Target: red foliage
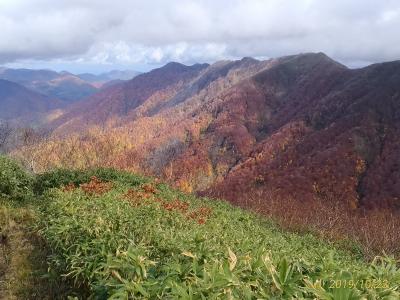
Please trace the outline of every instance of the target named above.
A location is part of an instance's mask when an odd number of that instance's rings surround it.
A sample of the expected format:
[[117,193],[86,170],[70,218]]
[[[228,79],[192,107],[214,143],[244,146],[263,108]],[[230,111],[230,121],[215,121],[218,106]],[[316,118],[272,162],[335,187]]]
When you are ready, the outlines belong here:
[[64,192],[71,192],[75,190],[77,188],[74,183],[69,183],[69,184],[63,187],[62,190]]
[[133,189],[129,189],[123,196],[123,199],[129,201],[132,206],[138,206],[142,204],[143,204],[143,200],[147,198],[142,192]]
[[141,187],[146,193],[155,194],[157,193],[157,191],[155,187],[153,186],[155,185],[150,184],[146,184]]
[[208,207],[201,207],[194,210],[190,210],[190,206],[189,202],[184,201],[177,199],[170,201],[166,201],[159,198],[153,197],[148,193],[132,189],[130,189],[123,195],[123,199],[127,200],[132,206],[136,207],[142,205],[148,205],[151,203],[155,203],[159,205],[161,209],[171,212],[177,212],[185,216],[189,219],[195,220],[198,224],[205,224],[207,220],[212,214],[212,209]]
[[90,195],[102,195],[111,190],[113,186],[114,185],[110,182],[103,182],[95,176],[92,176],[90,182],[86,183],[80,185],[80,188],[86,193]]
[[187,202],[181,201],[177,199],[171,202],[165,201],[162,203],[162,207],[166,210],[171,211],[178,211],[182,213],[186,213],[189,207],[189,203]]
[[188,218],[195,220],[200,224],[204,224],[211,215],[212,213],[212,209],[208,207],[201,207],[198,209],[193,211],[188,214]]

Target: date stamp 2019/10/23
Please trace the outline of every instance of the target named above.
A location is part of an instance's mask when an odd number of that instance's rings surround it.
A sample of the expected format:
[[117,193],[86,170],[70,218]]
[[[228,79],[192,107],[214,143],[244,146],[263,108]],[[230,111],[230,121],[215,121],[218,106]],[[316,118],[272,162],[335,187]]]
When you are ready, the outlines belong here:
[[366,288],[367,289],[386,289],[390,288],[389,282],[388,280],[380,279],[362,279],[358,280],[348,279],[332,279],[319,283],[324,285],[327,284],[327,288],[332,289],[347,288],[351,289],[355,288],[362,289]]

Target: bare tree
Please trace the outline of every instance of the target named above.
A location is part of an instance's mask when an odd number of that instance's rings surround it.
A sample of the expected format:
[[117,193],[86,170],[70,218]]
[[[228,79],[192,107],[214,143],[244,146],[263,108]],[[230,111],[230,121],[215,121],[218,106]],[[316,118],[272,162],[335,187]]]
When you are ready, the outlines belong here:
[[147,158],[145,163],[147,168],[153,173],[159,176],[161,175],[165,167],[168,167],[171,173],[173,168],[172,164],[174,159],[175,159],[184,151],[185,143],[178,139],[172,138],[168,142],[157,148],[152,151]]
[[8,145],[10,138],[13,133],[13,129],[9,123],[7,122],[1,122],[0,120],[0,152],[4,152],[7,151]]
[[33,172],[37,172],[40,168],[40,156],[42,155],[40,149],[40,144],[44,142],[50,138],[49,132],[41,130],[36,130],[29,127],[19,129],[18,139],[19,141],[18,150],[19,148],[19,154],[27,168]]

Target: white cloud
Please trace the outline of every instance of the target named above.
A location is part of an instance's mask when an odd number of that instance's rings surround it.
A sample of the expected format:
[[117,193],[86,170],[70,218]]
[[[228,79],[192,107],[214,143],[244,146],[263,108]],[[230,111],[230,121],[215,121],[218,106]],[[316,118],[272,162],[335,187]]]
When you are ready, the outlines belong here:
[[322,51],[346,63],[371,62],[400,59],[400,2],[396,0],[343,0],[329,1],[307,0],[197,0],[150,0],[146,1],[132,0],[0,0],[0,62],[6,63],[38,60],[43,61],[73,61],[77,63],[122,64],[157,64],[175,60],[187,63],[210,61],[246,56],[257,56],[270,57],[309,51]]

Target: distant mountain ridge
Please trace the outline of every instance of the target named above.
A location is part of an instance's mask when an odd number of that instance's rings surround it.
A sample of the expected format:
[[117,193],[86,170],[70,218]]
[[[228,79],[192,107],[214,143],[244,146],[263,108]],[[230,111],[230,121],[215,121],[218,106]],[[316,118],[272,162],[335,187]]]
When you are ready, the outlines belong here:
[[[79,130],[84,128],[91,124],[96,125],[106,123],[114,118],[125,117],[136,108],[155,93],[158,93],[160,98],[164,97],[168,93],[167,88],[174,89],[195,77],[200,71],[209,65],[194,65],[189,67],[176,63],[170,63],[162,68],[155,69],[147,73],[142,74],[127,82],[110,87],[94,95],[83,102],[77,104],[70,107],[63,116],[56,120],[51,125],[53,128],[61,126],[65,121],[75,128],[72,130]],[[73,118],[75,122],[68,122]],[[64,130],[69,131],[70,127]]]
[[123,81],[132,79],[137,76],[141,74],[142,72],[131,70],[113,70],[111,71],[102,73],[98,75],[87,73],[77,74],[76,76],[88,82],[95,83],[107,82],[117,80],[121,80]]
[[44,114],[50,111],[61,107],[66,104],[58,99],[49,97],[30,90],[23,86],[13,82],[1,79],[0,80],[0,120],[18,122],[20,125],[31,121],[35,122],[39,114],[44,118]]
[[115,70],[100,75],[88,74],[90,73],[75,75],[67,71],[58,72],[47,70],[17,69],[2,68],[0,71],[0,79],[3,79],[18,83],[34,91],[69,102],[76,102],[86,97],[90,96],[99,91],[102,86],[110,81],[131,79],[138,74],[138,72],[132,71],[121,71]]

